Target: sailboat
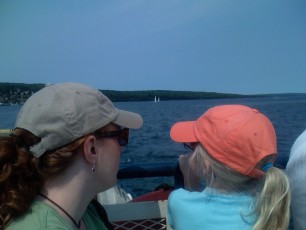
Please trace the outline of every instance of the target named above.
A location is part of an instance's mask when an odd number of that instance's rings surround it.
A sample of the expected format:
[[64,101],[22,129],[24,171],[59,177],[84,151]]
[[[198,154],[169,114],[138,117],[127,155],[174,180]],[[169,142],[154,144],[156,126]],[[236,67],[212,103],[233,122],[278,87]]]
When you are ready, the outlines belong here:
[[155,95],[154,102],[159,102],[160,100],[160,98],[156,96]]

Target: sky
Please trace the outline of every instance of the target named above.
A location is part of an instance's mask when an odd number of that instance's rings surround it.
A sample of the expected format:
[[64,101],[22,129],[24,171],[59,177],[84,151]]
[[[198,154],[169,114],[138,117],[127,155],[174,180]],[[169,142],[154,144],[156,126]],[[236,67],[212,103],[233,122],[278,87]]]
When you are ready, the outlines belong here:
[[97,0],[0,0],[0,82],[33,83],[53,83],[70,81],[83,83],[99,89],[120,90],[174,90],[247,94],[278,93],[306,93],[306,0]]

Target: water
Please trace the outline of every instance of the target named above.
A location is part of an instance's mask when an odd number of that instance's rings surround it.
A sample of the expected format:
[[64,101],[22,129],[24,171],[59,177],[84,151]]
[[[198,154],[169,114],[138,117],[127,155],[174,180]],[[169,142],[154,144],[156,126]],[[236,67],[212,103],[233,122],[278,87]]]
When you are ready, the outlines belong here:
[[[243,104],[258,109],[270,118],[275,128],[277,136],[278,153],[276,165],[281,168],[285,167],[292,144],[299,134],[306,129],[306,96],[292,97],[286,96],[280,97],[255,98],[235,99],[219,99],[201,100],[179,101],[167,101],[153,102],[126,102],[114,103],[117,107],[140,113],[144,119],[144,124],[142,128],[138,130],[131,130],[129,144],[122,153],[121,160],[124,163],[128,162],[133,163],[152,162],[176,162],[179,155],[185,152],[184,147],[180,144],[172,142],[169,136],[169,132],[170,128],[175,122],[185,120],[194,120],[210,107],[223,104]],[[123,180],[119,182],[130,189],[133,194],[139,195],[152,190],[161,183],[173,183],[172,178],[151,178],[143,179]],[[16,116],[21,106],[0,106],[0,129],[14,127]]]

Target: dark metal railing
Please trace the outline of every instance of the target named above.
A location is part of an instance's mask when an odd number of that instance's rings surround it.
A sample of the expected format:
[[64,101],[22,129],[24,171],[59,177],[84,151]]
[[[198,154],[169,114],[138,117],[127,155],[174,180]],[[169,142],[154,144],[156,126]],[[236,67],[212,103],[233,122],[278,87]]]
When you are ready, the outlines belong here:
[[179,167],[179,165],[177,161],[175,162],[163,162],[153,163],[131,164],[121,164],[117,177],[120,179],[144,178],[149,177],[163,177],[165,176],[174,177],[174,183],[175,188],[182,187],[183,187],[183,176]]

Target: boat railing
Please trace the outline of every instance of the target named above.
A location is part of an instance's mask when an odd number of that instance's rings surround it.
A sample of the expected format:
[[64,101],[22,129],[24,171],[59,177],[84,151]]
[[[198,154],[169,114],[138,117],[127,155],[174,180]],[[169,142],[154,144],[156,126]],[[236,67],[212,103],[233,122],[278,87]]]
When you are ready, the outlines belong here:
[[126,203],[105,205],[104,206],[107,212],[109,219],[113,226],[114,230],[147,230],[151,229],[166,230],[172,230],[167,221],[167,200],[162,201],[160,200],[158,201],[131,202]]
[[173,177],[174,179],[174,186],[175,188],[182,187],[183,185],[183,176],[180,170],[178,161],[174,161],[176,162],[162,162],[150,163],[126,164],[122,164],[117,175],[118,179],[131,179],[138,178],[159,177]]

